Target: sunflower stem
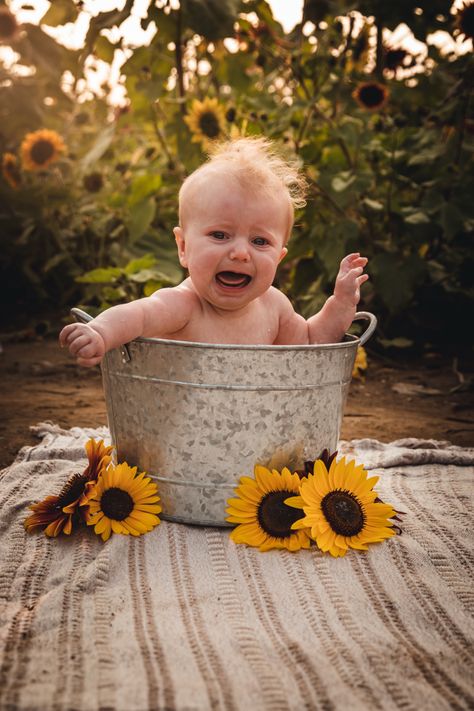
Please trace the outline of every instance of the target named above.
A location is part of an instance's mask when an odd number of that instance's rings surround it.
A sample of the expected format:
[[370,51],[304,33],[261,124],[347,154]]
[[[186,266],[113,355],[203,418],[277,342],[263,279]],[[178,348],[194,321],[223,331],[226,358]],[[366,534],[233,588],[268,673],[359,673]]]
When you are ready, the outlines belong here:
[[176,35],[175,46],[175,50],[176,66],[178,78],[178,86],[179,96],[182,100],[180,103],[180,110],[183,115],[185,112],[185,105],[184,103],[185,95],[184,74],[183,63],[182,27],[182,10],[181,3],[177,11]]

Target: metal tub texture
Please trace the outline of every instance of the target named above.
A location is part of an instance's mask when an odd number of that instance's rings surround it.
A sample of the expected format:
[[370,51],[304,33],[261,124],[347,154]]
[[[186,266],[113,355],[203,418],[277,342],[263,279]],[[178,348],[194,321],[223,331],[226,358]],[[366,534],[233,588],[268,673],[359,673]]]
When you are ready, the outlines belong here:
[[[283,466],[301,468],[305,460],[316,458],[324,448],[335,451],[337,444],[357,347],[368,339],[377,325],[373,314],[360,312],[355,319],[369,319],[369,325],[361,338],[349,335],[339,344],[300,346],[269,346],[219,345],[157,339],[138,339],[107,354],[102,363],[103,382],[110,430],[118,462],[125,461],[147,472],[158,484],[164,519],[193,524],[224,526],[226,502],[232,495],[241,475],[252,476],[255,463],[279,469]],[[72,310],[78,320],[87,321],[91,317],[77,309]]]

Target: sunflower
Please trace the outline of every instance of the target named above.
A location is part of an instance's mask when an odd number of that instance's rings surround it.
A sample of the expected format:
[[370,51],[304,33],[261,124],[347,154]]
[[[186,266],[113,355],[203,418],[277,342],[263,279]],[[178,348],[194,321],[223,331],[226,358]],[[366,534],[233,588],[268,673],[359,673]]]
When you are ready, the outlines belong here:
[[367,369],[367,355],[365,350],[362,346],[358,346],[357,352],[352,372],[352,377],[358,379],[363,379],[364,374]]
[[293,531],[291,526],[301,517],[301,513],[285,505],[285,499],[298,492],[301,480],[297,473],[292,474],[287,468],[283,468],[281,473],[276,470],[271,470],[256,464],[254,472],[255,478],[242,477],[235,492],[239,498],[228,499],[227,522],[238,524],[230,534],[233,541],[259,547],[262,552],[275,548],[293,551],[310,547],[310,538],[305,530]]
[[315,461],[314,473],[301,481],[300,495],[285,500],[286,505],[299,509],[303,509],[305,516],[293,523],[292,528],[298,530],[309,528],[311,536],[323,552],[329,551],[334,557],[344,556],[349,548],[367,550],[368,544],[378,542],[395,535],[394,524],[389,519],[395,516],[397,512],[388,504],[381,502],[373,488],[379,477],[367,478],[367,474],[362,465],[356,466],[354,459],[348,462],[343,458],[337,462],[334,459],[328,471],[322,460]]
[[184,119],[186,123],[193,135],[192,142],[200,142],[206,149],[214,141],[223,138],[225,131],[225,112],[223,108],[216,99],[205,98],[201,103],[198,99],[193,101],[190,113]]
[[382,84],[375,82],[366,82],[357,86],[352,95],[360,107],[368,111],[375,111],[381,109],[387,102],[389,95],[388,89]]
[[161,522],[157,514],[161,511],[157,491],[157,485],[143,472],[137,475],[137,467],[131,467],[124,462],[115,466],[109,466],[100,476],[94,488],[89,491],[81,505],[89,507],[85,515],[87,524],[94,526],[95,533],[102,536],[103,541],[107,541],[112,532],[121,534],[138,536],[151,530]]
[[9,184],[13,189],[18,189],[21,184],[21,174],[18,165],[18,160],[16,156],[11,153],[7,152],[3,155],[2,162],[2,173],[4,178]]
[[18,38],[19,32],[19,26],[15,16],[6,6],[0,6],[0,43],[10,44]]
[[94,172],[84,176],[83,181],[83,187],[89,192],[94,193],[98,192],[103,188],[104,184],[103,175],[99,172]]
[[21,145],[20,150],[24,169],[32,171],[44,169],[50,164],[58,159],[60,155],[65,149],[65,145],[60,135],[54,131],[46,129],[41,129],[26,135]]
[[110,454],[113,448],[109,446],[105,446],[103,440],[97,442],[91,438],[85,446],[88,459],[88,465],[82,474],[77,472],[70,478],[58,495],[48,496],[42,501],[28,507],[35,512],[27,518],[24,523],[25,529],[29,532],[39,529],[44,529],[45,534],[50,537],[54,537],[63,532],[68,536],[71,532],[74,524],[80,520],[80,512],[79,508],[88,490],[93,486],[96,479],[111,460]]
[[465,39],[474,39],[474,2],[469,4],[465,5],[458,11],[456,18],[457,33],[464,36]]

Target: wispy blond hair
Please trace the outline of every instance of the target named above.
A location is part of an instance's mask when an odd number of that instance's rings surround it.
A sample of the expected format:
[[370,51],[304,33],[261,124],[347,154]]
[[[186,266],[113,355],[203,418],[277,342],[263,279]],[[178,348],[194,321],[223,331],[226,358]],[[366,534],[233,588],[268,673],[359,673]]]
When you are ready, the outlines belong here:
[[180,223],[183,223],[183,207],[190,188],[199,179],[204,178],[207,173],[211,175],[222,172],[235,178],[244,189],[253,191],[257,190],[269,196],[282,189],[287,196],[291,213],[289,231],[293,224],[294,210],[305,206],[306,202],[307,184],[296,159],[287,158],[282,155],[273,142],[263,137],[247,137],[220,142],[214,145],[207,161],[187,177],[181,187],[179,195],[180,211]]

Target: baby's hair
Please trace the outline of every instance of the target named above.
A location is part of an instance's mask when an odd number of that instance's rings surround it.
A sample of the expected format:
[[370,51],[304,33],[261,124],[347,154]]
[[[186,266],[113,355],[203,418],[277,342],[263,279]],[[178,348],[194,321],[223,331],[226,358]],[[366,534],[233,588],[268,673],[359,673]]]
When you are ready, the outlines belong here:
[[293,209],[303,208],[306,204],[307,182],[300,169],[296,159],[285,158],[277,150],[271,141],[262,137],[247,137],[216,143],[210,153],[210,159],[204,166],[226,164],[236,176],[242,175],[245,179],[246,183],[264,185],[268,182],[268,178],[274,177],[288,193]]
[[300,170],[296,159],[286,159],[277,150],[271,141],[262,137],[248,137],[228,140],[215,144],[210,154],[209,159],[186,178],[182,185],[179,193],[180,213],[180,224],[183,225],[185,214],[184,205],[201,177],[223,171],[237,180],[244,189],[252,191],[256,188],[270,196],[278,189],[282,189],[287,194],[289,214],[288,239],[294,219],[294,210],[302,207],[306,204],[307,182]]

